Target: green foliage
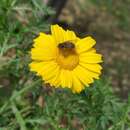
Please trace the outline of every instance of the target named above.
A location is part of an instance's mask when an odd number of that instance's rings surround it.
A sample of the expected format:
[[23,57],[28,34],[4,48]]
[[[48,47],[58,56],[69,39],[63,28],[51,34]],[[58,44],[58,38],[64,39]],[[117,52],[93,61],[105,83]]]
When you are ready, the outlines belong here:
[[[0,99],[0,105],[3,101],[4,97],[5,99],[9,96],[10,96],[14,88],[16,89],[20,89],[25,83],[30,81],[29,77],[30,73],[28,73],[28,63],[30,62],[28,57],[29,55],[30,48],[32,44],[32,39],[41,31],[48,31],[49,24],[45,18],[45,16],[49,16],[55,13],[54,12],[54,11],[43,3],[42,0],[37,1],[31,0],[26,1],[20,0],[21,1],[13,0],[1,0],[0,3],[0,83],[1,81],[0,88],[0,96],[2,99]],[[42,2],[42,4],[39,3]]]
[[[127,102],[123,102],[113,94],[112,90],[109,83],[104,79],[103,80],[99,80],[94,83],[90,88],[88,88],[80,94],[74,94],[68,90],[61,90],[59,89],[55,90],[51,90],[49,93],[44,89],[40,87],[41,81],[35,81],[35,84],[29,86],[29,85],[25,87],[19,91],[14,92],[10,99],[0,110],[0,115],[1,129],[11,129],[15,130],[19,129],[19,127],[23,130],[47,129],[51,129],[62,130],[66,129],[71,130],[76,129],[97,130],[107,130],[105,129],[112,130],[128,130],[130,127],[130,119],[129,115],[130,109],[130,97]],[[25,98],[27,93],[31,92],[33,95],[31,99]],[[42,101],[43,105],[41,106],[39,103],[39,97],[43,99]],[[37,89],[36,87],[37,84]]]
[[87,130],[130,130],[130,119],[129,115],[130,109],[130,96],[128,101],[120,101],[112,92],[110,84],[104,79],[97,81],[89,88],[88,88],[80,94],[74,94],[68,90],[61,90],[59,89],[55,90],[51,89],[49,90],[45,87],[43,87],[40,78],[37,79],[34,75],[30,73],[28,68],[29,58],[29,51],[32,44],[32,39],[41,31],[48,31],[49,24],[47,20],[45,20],[45,15],[53,15],[54,11],[43,3],[41,4],[42,0],[37,1],[35,0],[27,0],[29,1],[21,0],[1,0],[0,3],[0,83],[0,130],[53,130],[78,130],[82,129]]

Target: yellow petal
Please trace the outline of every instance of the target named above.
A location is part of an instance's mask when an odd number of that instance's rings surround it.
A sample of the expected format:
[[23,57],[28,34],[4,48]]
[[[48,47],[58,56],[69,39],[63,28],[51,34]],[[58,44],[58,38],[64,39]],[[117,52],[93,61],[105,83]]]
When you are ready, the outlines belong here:
[[59,66],[57,65],[58,64],[52,61],[50,62],[33,62],[29,65],[32,72],[33,71],[37,72],[37,75],[42,76],[42,77],[44,80],[48,80],[55,77],[56,76],[56,72]]
[[55,76],[52,78],[46,81],[49,83],[50,83],[51,86],[58,87],[60,86],[60,77],[59,79],[60,75],[60,69],[58,65],[55,71]]
[[[45,64],[45,62],[40,62],[34,61],[29,64],[30,70],[36,72],[41,71],[42,68]],[[47,65],[47,62],[46,63]]]
[[51,60],[55,58],[56,54],[56,49],[57,51],[56,47],[56,43],[55,45],[54,40],[51,35],[43,34],[45,33],[40,33],[40,37],[39,35],[34,41],[34,43],[33,47],[35,47],[31,49],[31,57],[33,60],[40,61],[38,60],[42,61]]
[[52,64],[50,61],[50,63],[46,65],[43,67],[41,72],[40,73],[40,74],[43,78],[44,80],[48,80],[55,77],[58,70],[58,66],[59,67],[56,63],[52,62]]
[[66,41],[78,42],[77,41],[78,39],[73,31],[67,30],[66,33]]
[[78,39],[73,31],[68,30],[66,31],[61,27],[58,25],[52,25],[51,27],[51,31],[53,38],[54,36],[55,41],[57,44],[62,43],[68,41],[76,42]]
[[78,41],[76,44],[77,51],[79,54],[83,52],[87,51],[91,48],[96,44],[96,42],[92,37],[88,36],[89,37],[86,37]]
[[78,68],[79,66],[80,72],[81,70],[83,74],[83,70],[85,74],[86,72],[86,76],[92,79],[92,78],[99,79],[100,73],[97,73],[89,70],[79,65]]
[[39,48],[32,48],[30,54],[31,52],[31,58],[34,60],[39,61],[43,61],[54,60],[56,56],[56,51],[50,51],[49,49]]
[[80,62],[79,64],[83,67],[89,70],[94,72],[101,73],[102,68],[101,65],[97,64],[91,64]]
[[65,37],[66,33],[65,30],[58,25],[57,24],[55,25],[51,25],[51,31],[53,38],[54,36],[55,41],[57,44],[60,43],[64,42],[65,40],[66,35]]
[[80,81],[75,75],[72,70],[72,76],[73,84],[72,91],[75,93],[80,93],[84,88],[84,86]]
[[89,53],[96,53],[96,49],[95,48],[91,48],[86,52]]
[[64,88],[65,87],[71,88],[72,86],[72,76],[71,71],[63,69],[62,68],[60,75],[61,86]]
[[52,36],[51,35],[43,34],[45,33],[40,33],[40,34],[36,39],[35,37],[33,47],[36,48],[34,47],[38,48],[42,48],[47,49],[51,51],[54,51],[56,47],[56,44]]
[[93,82],[93,78],[90,74],[89,76],[86,70],[87,69],[82,68],[84,67],[78,66],[73,70],[74,73],[81,82],[86,86],[87,86],[91,83]]
[[102,55],[95,53],[82,53],[79,57],[80,62],[87,63],[99,63],[103,62],[102,59]]

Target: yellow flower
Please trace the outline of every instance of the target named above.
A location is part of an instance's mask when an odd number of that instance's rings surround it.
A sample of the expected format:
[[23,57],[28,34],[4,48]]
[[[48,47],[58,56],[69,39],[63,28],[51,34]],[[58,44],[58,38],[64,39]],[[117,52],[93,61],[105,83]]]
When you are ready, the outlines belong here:
[[69,30],[65,30],[58,25],[52,25],[51,28],[51,34],[40,33],[40,35],[35,39],[34,40],[34,44],[32,49],[31,50],[31,57],[33,61],[29,64],[31,72],[32,71],[37,72],[37,75],[41,76],[45,83],[49,83],[50,85],[55,87],[70,88],[74,93],[78,93],[82,91],[85,87],[86,86],[87,88],[90,84],[94,82],[94,79],[99,79],[99,74],[100,76],[101,72],[102,67],[98,64],[102,62],[102,57],[101,55],[96,53],[96,50],[92,47],[94,46],[96,42],[92,37],[88,36],[84,38],[81,39],[76,36],[74,32]]

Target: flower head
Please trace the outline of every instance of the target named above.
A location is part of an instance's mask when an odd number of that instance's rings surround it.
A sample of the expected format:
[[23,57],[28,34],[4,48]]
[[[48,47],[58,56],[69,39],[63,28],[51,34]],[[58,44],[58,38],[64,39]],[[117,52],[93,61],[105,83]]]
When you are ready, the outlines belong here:
[[52,86],[66,88],[64,87],[70,88],[73,92],[77,93],[81,92],[84,88],[88,86],[95,81],[93,80],[95,79],[99,79],[101,72],[102,67],[98,64],[102,62],[102,57],[101,55],[96,53],[96,50],[92,47],[94,46],[96,42],[92,37],[88,36],[84,38],[81,39],[76,36],[74,32],[69,30],[65,30],[58,25],[52,25],[51,28],[51,34],[40,33],[40,35],[35,39],[34,40],[34,44],[32,49],[31,50],[31,57],[33,61],[29,64],[31,71],[37,72],[37,75],[41,76],[45,82],[45,83],[49,83]]

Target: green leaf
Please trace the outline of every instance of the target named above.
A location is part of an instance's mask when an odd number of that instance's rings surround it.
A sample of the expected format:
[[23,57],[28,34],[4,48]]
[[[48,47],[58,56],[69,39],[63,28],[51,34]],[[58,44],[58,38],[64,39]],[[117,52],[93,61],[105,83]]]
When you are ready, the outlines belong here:
[[21,114],[17,108],[14,102],[12,102],[11,106],[12,104],[12,110],[16,118],[18,123],[20,126],[21,130],[27,130],[25,122]]
[[47,121],[46,119],[42,117],[43,118],[33,119],[28,119],[27,118],[26,123],[30,123],[34,125],[34,124],[38,124],[43,125],[47,123],[48,123],[48,119]]

